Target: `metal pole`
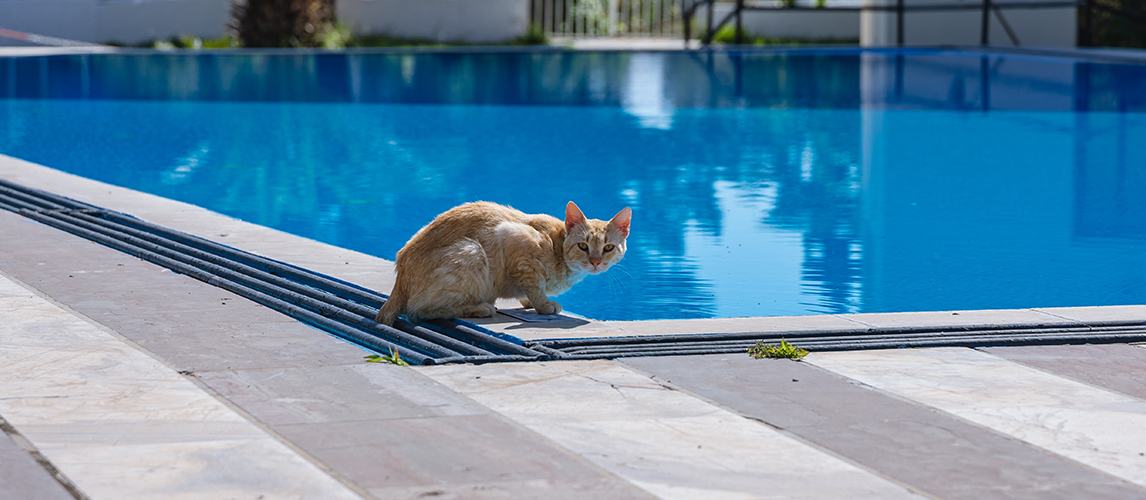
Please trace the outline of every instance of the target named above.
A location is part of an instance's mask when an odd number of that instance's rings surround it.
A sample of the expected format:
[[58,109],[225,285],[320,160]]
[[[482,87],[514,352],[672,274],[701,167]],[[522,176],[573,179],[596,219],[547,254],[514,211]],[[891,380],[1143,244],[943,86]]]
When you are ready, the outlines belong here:
[[707,9],[707,29],[705,37],[705,44],[709,44],[713,39],[715,35],[712,31],[713,31],[714,4],[714,0],[708,0]]
[[1088,47],[1092,45],[1092,35],[1091,31],[1092,11],[1093,0],[1086,0],[1084,5],[1082,27],[1080,31],[1079,38],[1077,46]]
[[988,57],[983,55],[980,62],[980,69],[981,77],[980,81],[981,85],[981,101],[982,109],[985,113],[990,110],[990,67]]
[[742,15],[744,0],[737,0],[736,5],[736,20],[735,43],[739,45],[743,43]]
[[[1086,112],[1090,111],[1091,65],[1084,62],[1075,64],[1075,70],[1074,107],[1074,111],[1079,112]],[[1076,118],[1076,123],[1081,123],[1085,126],[1088,122],[1086,118]],[[1084,146],[1086,141],[1075,140],[1076,148],[1081,144]],[[1076,166],[1083,164],[1076,162]]]
[[903,54],[899,54],[896,56],[895,75],[895,96],[897,99],[902,99],[904,91],[904,73],[905,59]]
[[904,46],[904,0],[897,0],[896,11],[897,19],[896,17],[897,27],[897,46]]
[[684,43],[684,48],[688,50],[691,33],[691,29],[692,11],[686,7],[686,0],[681,0],[681,9],[683,21]]
[[981,30],[981,45],[985,46],[989,44],[989,14],[991,7],[991,0],[983,0]]

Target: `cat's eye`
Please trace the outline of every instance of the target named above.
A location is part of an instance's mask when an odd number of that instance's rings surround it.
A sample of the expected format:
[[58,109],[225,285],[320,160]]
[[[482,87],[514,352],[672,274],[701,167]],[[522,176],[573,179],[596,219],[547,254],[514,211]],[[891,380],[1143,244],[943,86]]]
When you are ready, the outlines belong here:
[[614,250],[615,246],[612,244],[606,244],[603,248],[604,252],[609,252],[613,250]]
[[582,250],[583,251],[587,251],[589,250],[589,246],[585,243],[583,242],[578,244],[578,248]]

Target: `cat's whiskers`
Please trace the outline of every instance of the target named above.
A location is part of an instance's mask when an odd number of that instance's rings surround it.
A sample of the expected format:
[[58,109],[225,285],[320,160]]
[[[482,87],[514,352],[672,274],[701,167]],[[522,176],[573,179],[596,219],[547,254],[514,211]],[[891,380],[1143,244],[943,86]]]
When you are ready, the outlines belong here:
[[618,262],[611,267],[610,270],[616,270],[625,273],[629,278],[633,278],[632,274],[623,264]]
[[[625,288],[622,280],[617,274],[613,273],[614,274],[608,274],[608,284],[613,300],[619,300],[624,297]],[[610,270],[620,268],[620,265],[614,265]],[[627,270],[625,274],[629,274]]]

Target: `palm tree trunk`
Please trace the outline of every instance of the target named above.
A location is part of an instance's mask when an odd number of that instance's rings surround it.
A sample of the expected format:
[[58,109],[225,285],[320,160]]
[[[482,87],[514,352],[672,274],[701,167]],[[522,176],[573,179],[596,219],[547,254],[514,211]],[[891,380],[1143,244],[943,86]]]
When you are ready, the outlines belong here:
[[236,0],[232,5],[232,28],[244,47],[321,47],[325,37],[333,28],[335,20],[334,0]]

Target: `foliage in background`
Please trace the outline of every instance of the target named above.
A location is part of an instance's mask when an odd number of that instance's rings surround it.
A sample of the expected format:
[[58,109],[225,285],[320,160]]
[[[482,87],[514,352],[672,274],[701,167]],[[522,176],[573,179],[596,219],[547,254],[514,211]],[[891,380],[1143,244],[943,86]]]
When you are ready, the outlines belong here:
[[348,25],[338,23],[326,32],[322,40],[321,47],[327,49],[341,49],[349,46],[354,38],[353,32]]
[[446,42],[427,39],[395,37],[383,34],[353,35],[348,32],[346,47],[399,47],[422,46],[431,47],[454,46],[497,45],[523,46],[536,45],[548,45],[549,41],[540,27],[531,24],[525,33],[515,38],[502,43],[480,44],[465,42]]
[[570,32],[581,31],[599,33],[608,32],[609,15],[606,1],[600,0],[581,0],[573,3],[572,9],[567,8],[565,26],[564,30]]
[[[742,34],[742,45],[754,45],[758,46],[767,45],[791,45],[814,44],[858,44],[860,40],[843,38],[839,39],[833,38],[812,39],[788,37],[763,37],[744,31]],[[727,24],[718,30],[713,38],[713,43],[732,44],[736,44],[735,29],[735,25]]]
[[[549,40],[539,26],[531,25],[526,33],[508,41],[496,44],[477,44],[462,42],[442,42],[426,39],[394,37],[380,34],[368,35],[354,35],[348,26],[337,24],[326,32],[319,47],[327,49],[339,49],[351,47],[413,47],[417,46],[432,47],[481,45],[501,45],[518,46],[549,45]],[[211,49],[243,47],[242,41],[232,35],[214,39],[204,39],[188,35],[168,39],[142,45],[162,50],[181,49]]]
[[178,37],[174,37],[169,40],[163,40],[154,42],[151,47],[158,49],[210,49],[233,48],[241,47],[241,43],[238,39],[231,36],[226,36],[219,38],[205,40],[195,36],[187,35],[183,35]]
[[539,26],[531,23],[526,32],[508,43],[510,45],[528,46],[533,45],[549,45],[549,40],[541,26]]
[[262,48],[299,47],[313,48],[324,47],[331,32],[335,30],[335,17],[334,0],[244,0],[237,0],[232,4],[230,28],[234,31],[235,37],[241,41],[243,47]]
[[1079,44],[1093,46],[1140,48],[1146,48],[1146,0],[1101,0],[1096,2],[1125,12],[1128,16],[1120,15],[1095,8],[1091,10],[1091,16],[1090,39],[1088,44],[1083,40],[1085,16],[1081,7],[1078,14],[1079,30]]
[[756,345],[748,349],[748,354],[757,359],[768,358],[776,358],[799,359],[807,355],[810,352],[799,348],[792,344],[788,343],[785,339],[781,339],[780,346],[770,345],[765,345],[760,341],[756,341]]

